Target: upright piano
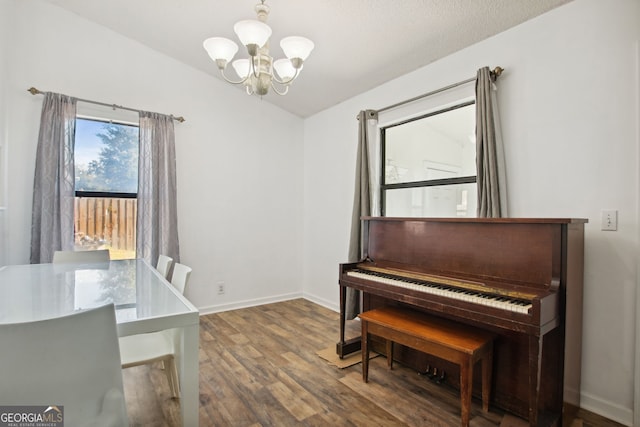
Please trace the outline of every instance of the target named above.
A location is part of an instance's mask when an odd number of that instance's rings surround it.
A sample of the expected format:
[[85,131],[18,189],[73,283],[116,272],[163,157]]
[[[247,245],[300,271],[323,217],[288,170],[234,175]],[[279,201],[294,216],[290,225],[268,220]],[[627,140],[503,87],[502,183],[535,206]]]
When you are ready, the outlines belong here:
[[[337,344],[337,353],[342,357],[359,349],[359,337],[345,341],[345,305],[347,287],[362,291],[362,310],[388,305],[421,310],[439,316],[495,332],[492,404],[528,420],[531,426],[569,425],[570,410],[579,407],[581,356],[583,263],[585,219],[513,218],[485,219],[364,217],[363,222],[363,258],[358,262],[341,264],[339,272],[340,298],[340,340]],[[446,379],[456,386],[456,367],[405,347],[394,354],[402,362],[422,372],[428,364],[450,372]]]

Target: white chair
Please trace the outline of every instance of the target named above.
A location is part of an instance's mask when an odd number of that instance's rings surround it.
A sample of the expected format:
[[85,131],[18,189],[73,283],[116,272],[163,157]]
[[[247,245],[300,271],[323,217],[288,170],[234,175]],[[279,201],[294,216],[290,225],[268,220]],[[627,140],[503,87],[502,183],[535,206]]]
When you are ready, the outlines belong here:
[[55,263],[101,263],[110,261],[110,254],[108,249],[102,249],[100,250],[74,251],[55,251],[52,262]]
[[163,254],[159,255],[158,260],[156,264],[156,268],[160,274],[168,280],[169,280],[169,273],[171,269],[171,267],[173,263],[173,259]]
[[[123,369],[131,367],[149,364],[156,362],[162,361],[172,397],[179,397],[179,383],[177,371],[175,364],[175,330],[163,330],[154,333],[140,334],[122,337],[120,339],[120,347],[122,366]],[[192,269],[184,264],[176,263],[175,262],[171,282],[176,289],[183,293],[189,280]]]
[[129,426],[124,395],[114,308],[112,303],[98,308],[78,312],[66,316],[31,322],[0,325],[0,362],[2,366],[2,380],[0,386],[1,405],[58,405],[63,407],[65,426]]
[[192,268],[180,263],[175,263],[171,280],[172,285],[181,293],[184,294],[185,289],[190,277],[191,271],[192,273]]
[[162,361],[172,397],[179,397],[179,384],[174,355],[175,352],[174,341],[175,330],[163,330],[157,332],[120,337],[120,351],[121,365],[123,369]]

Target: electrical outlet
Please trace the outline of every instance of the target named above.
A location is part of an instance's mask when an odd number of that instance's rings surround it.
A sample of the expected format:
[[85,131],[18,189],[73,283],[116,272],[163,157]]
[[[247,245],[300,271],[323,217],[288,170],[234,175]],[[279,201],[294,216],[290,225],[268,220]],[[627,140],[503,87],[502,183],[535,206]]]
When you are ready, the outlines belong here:
[[217,283],[217,294],[219,295],[223,295],[225,292],[225,283],[221,281]]
[[601,225],[601,230],[606,231],[617,231],[618,214],[617,210],[602,210]]

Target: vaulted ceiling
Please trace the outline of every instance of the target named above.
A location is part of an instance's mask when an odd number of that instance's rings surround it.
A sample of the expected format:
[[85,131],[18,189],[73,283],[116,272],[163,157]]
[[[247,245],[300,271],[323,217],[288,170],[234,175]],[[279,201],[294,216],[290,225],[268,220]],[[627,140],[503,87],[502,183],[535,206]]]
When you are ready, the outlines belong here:
[[[283,57],[278,40],[290,35],[302,35],[314,41],[316,47],[306,62],[303,71],[286,96],[269,93],[262,99],[301,117],[307,117],[363,92],[544,13],[571,0],[269,0],[265,0],[271,11],[267,22],[273,30],[270,46],[273,57]],[[219,71],[202,47],[202,41],[208,37],[221,36],[237,41],[232,27],[236,21],[255,18],[254,6],[259,0],[135,0],[45,0],[108,28],[189,65],[219,78]],[[236,57],[245,57],[242,46]],[[239,86],[239,96],[247,96]]]

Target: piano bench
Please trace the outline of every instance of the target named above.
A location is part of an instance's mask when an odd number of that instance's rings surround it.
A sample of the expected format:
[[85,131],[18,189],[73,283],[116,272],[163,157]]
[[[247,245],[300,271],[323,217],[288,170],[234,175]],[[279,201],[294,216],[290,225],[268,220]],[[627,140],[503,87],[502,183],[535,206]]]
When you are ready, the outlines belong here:
[[390,369],[392,367],[393,353],[393,342],[398,343],[459,365],[460,369],[461,425],[465,427],[469,425],[474,363],[482,361],[482,404],[484,412],[488,411],[491,387],[493,345],[494,335],[486,331],[412,310],[393,307],[383,307],[360,313],[362,332],[362,372],[364,382],[368,382],[369,348],[369,335],[375,335],[387,340],[387,362]]

